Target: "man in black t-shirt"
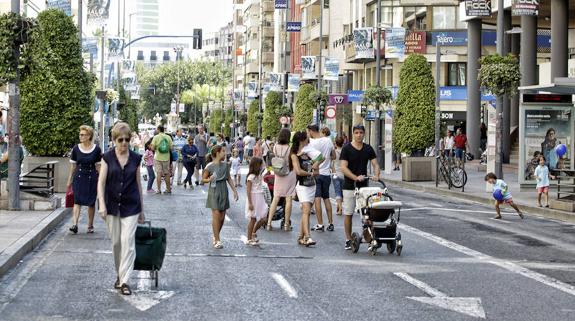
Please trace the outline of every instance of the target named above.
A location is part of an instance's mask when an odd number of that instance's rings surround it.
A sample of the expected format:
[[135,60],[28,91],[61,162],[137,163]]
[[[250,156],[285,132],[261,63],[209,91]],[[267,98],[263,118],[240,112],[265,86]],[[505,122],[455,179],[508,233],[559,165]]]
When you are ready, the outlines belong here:
[[376,157],[374,149],[368,144],[363,143],[365,133],[365,129],[363,125],[357,125],[353,127],[353,138],[351,142],[345,145],[342,149],[340,157],[340,163],[341,169],[345,177],[343,187],[343,203],[344,227],[346,240],[345,247],[346,251],[351,249],[352,220],[352,216],[355,210],[355,197],[354,192],[356,185],[359,188],[368,186],[367,167],[370,162],[373,170],[374,180],[379,180],[380,169]]

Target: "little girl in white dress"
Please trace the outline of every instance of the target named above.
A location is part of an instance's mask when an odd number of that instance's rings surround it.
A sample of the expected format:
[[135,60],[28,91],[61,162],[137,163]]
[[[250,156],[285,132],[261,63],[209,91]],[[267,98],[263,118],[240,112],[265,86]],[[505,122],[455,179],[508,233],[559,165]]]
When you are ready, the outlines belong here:
[[250,161],[248,174],[246,180],[247,201],[245,209],[246,217],[249,220],[247,228],[247,233],[248,245],[254,246],[259,242],[256,236],[256,231],[267,223],[268,206],[265,199],[262,184],[266,184],[263,180],[263,159],[254,156]]

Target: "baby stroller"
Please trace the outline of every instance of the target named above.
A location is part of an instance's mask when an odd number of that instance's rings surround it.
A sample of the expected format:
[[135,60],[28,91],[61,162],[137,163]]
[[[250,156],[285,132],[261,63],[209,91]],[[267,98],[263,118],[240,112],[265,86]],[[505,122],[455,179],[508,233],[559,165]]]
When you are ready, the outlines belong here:
[[[285,224],[285,199],[283,196],[279,201],[274,214],[272,218],[272,222],[273,221],[281,220],[281,225],[280,227],[282,230]],[[275,175],[272,173],[268,171],[264,176],[263,181],[267,184],[268,188],[270,191],[272,199],[273,199],[274,193],[274,187]]]
[[387,246],[387,250],[391,254],[395,252],[401,256],[403,245],[401,239],[401,234],[396,230],[400,219],[400,211],[402,203],[398,201],[393,201],[384,182],[380,180],[378,182],[384,187],[367,187],[355,189],[356,201],[356,210],[361,215],[363,228],[362,235],[355,232],[352,235],[352,252],[357,253],[361,243],[365,243],[369,244],[368,251],[371,255],[375,255],[384,242]]

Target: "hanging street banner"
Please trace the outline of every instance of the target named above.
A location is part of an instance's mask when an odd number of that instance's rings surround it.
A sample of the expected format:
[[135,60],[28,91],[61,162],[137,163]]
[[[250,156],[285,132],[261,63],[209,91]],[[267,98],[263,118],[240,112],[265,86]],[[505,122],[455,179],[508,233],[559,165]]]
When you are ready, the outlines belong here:
[[257,82],[248,82],[247,85],[248,85],[247,92],[248,90],[247,97],[252,99],[257,97]]
[[105,25],[109,17],[109,9],[111,0],[88,0],[87,9],[88,13],[87,14],[87,25],[100,26]]
[[391,28],[387,30],[385,34],[385,58],[403,58],[405,53],[405,42],[406,32],[405,28]]
[[302,79],[306,80],[309,79],[316,79],[316,68],[315,64],[316,58],[315,56],[302,56],[301,58],[302,72]]
[[287,9],[288,2],[287,4],[287,1],[289,0],[275,0],[275,9]]
[[339,60],[327,57],[326,56],[324,67],[324,74],[323,78],[326,80],[331,81],[335,81],[339,80]]
[[487,17],[491,16],[491,0],[465,0],[465,5],[466,15],[468,16],[472,16]]
[[122,62],[122,73],[131,73],[135,72],[135,66],[136,62],[135,60],[125,59]]
[[92,54],[94,59],[97,59],[98,49],[98,39],[94,37],[90,38],[82,38],[82,50],[83,52]]
[[123,60],[123,51],[124,39],[119,37],[114,37],[110,36],[109,38],[108,36],[108,61],[111,62],[119,62]]
[[282,78],[283,74],[279,73],[270,73],[270,78],[271,90],[274,91],[281,91],[282,89]]
[[512,0],[512,16],[538,16],[539,10],[540,0]]
[[335,105],[348,104],[348,95],[346,94],[331,94],[327,97],[329,97],[329,104],[331,105]]
[[370,27],[368,28],[358,28],[353,30],[354,45],[356,53],[356,58],[361,59],[370,59],[374,58],[374,49],[372,35],[374,29]]
[[265,83],[263,84],[262,93],[264,97],[271,91],[271,83]]
[[71,16],[72,15],[71,8],[71,0],[46,0],[46,7],[49,9],[58,9],[63,11],[67,16]]
[[296,92],[299,90],[300,84],[300,76],[296,74],[290,74],[288,77],[288,92]]
[[348,90],[347,95],[348,93],[348,102],[362,102],[364,98],[364,91],[360,90]]
[[289,32],[301,32],[302,26],[301,22],[287,22],[286,27],[286,31]]
[[413,53],[426,54],[426,32],[422,31],[410,31],[406,33],[405,40],[405,53],[408,54]]

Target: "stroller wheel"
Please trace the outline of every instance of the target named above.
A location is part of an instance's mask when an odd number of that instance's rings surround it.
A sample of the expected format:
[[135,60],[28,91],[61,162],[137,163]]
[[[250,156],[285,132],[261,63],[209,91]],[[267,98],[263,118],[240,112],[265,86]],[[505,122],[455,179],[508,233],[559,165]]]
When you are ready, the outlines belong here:
[[373,246],[370,246],[368,249],[369,254],[373,256],[375,256],[377,253],[377,247]]
[[397,240],[397,244],[396,251],[397,255],[400,256],[402,251],[403,245],[401,240],[399,240],[398,242]]
[[352,232],[352,238],[351,247],[352,253],[357,253],[359,249],[361,241],[361,239],[358,233],[354,232],[353,234]]
[[393,241],[388,243],[387,244],[387,249],[390,254],[392,254],[396,249],[397,241]]

